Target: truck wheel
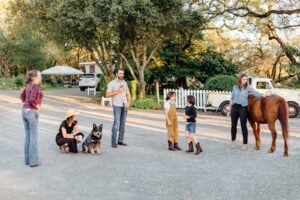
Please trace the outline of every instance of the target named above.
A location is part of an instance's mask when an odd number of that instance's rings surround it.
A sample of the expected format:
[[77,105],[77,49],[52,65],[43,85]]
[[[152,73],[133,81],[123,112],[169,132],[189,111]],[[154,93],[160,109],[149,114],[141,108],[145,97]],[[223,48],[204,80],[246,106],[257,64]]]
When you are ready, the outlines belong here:
[[293,102],[288,102],[289,116],[290,118],[294,118],[298,116],[299,114],[299,107],[297,103]]
[[230,102],[229,101],[225,101],[221,103],[220,108],[219,106],[222,115],[226,116],[229,110],[229,106]]
[[80,91],[85,91],[86,88],[84,87],[80,87]]

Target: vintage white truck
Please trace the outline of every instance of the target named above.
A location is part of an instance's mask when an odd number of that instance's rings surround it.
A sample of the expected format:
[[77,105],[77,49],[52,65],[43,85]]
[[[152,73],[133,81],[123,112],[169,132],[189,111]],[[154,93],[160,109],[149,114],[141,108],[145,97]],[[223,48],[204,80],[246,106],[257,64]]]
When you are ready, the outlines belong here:
[[[250,77],[249,78],[249,85],[250,85],[255,89],[262,94],[268,95],[271,94],[276,94],[285,98],[288,103],[289,109],[289,114],[290,118],[294,118],[298,116],[300,111],[300,91],[288,89],[278,88],[273,80],[268,78]],[[207,109],[213,109],[220,110],[223,115],[227,115],[229,103],[230,102],[231,94],[229,93],[216,93],[212,92],[208,94],[207,101],[207,106],[206,104]]]

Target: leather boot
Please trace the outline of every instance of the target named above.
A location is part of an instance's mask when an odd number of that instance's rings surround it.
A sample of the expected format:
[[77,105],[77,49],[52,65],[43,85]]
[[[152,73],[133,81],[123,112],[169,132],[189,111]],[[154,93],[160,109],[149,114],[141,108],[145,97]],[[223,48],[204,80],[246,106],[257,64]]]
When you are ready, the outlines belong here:
[[196,146],[196,150],[195,155],[197,155],[203,151],[201,147],[199,142],[194,146]]
[[189,149],[185,151],[185,152],[189,153],[194,152],[193,143],[192,141],[188,143]]
[[174,148],[177,150],[182,150],[178,145],[178,143],[174,143]]
[[173,146],[172,142],[168,141],[168,149],[171,151],[175,151],[176,150]]

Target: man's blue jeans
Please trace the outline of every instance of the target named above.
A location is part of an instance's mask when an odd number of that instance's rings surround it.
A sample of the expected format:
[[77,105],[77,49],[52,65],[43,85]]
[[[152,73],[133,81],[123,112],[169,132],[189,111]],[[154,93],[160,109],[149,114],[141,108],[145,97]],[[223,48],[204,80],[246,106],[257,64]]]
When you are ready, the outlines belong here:
[[127,116],[127,109],[123,106],[124,107],[114,106],[113,107],[114,121],[112,129],[112,138],[111,140],[112,144],[117,144],[117,133],[119,132],[118,142],[123,142],[124,138],[125,129],[125,125]]
[[24,125],[25,131],[25,143],[24,148],[25,160],[25,164],[28,165],[33,165],[38,164],[39,160],[38,151],[38,146],[37,142],[38,138],[38,124],[39,114],[37,110],[33,109],[23,109],[22,112],[22,117]]

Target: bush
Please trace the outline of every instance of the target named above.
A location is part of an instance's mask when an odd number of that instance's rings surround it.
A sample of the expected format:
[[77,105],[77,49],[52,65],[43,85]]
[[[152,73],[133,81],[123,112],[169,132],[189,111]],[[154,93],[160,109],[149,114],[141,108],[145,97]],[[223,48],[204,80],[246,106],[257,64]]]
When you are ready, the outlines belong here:
[[205,90],[210,90],[227,91],[231,91],[236,82],[236,77],[228,75],[219,75],[214,77],[213,77],[209,79],[208,80],[205,84],[204,87]]
[[14,80],[15,82],[14,78],[0,78],[0,89],[11,89],[15,88],[15,84]]
[[138,82],[136,80],[132,80],[131,82],[130,80],[131,90],[132,100],[136,100],[137,98],[137,92]]
[[22,75],[20,75],[16,77],[14,81],[16,87],[19,88],[23,87],[25,84],[25,77]]
[[56,89],[60,89],[64,88],[64,85],[55,84],[49,83],[45,83],[43,82],[41,86],[42,90],[49,90]]
[[297,81],[293,80],[291,81],[283,81],[279,83],[275,84],[279,87],[293,89],[300,89],[300,81],[296,80]]
[[99,83],[98,87],[100,91],[100,95],[101,97],[104,96],[105,97],[106,96],[107,84],[108,84],[104,77],[102,76],[99,82]]
[[145,99],[137,99],[132,101],[131,106],[135,108],[142,109],[151,110],[149,109],[154,110],[160,109],[160,108],[155,99],[143,98]]
[[43,75],[43,84],[51,85],[54,86],[55,84],[54,80],[52,80],[51,75]]

